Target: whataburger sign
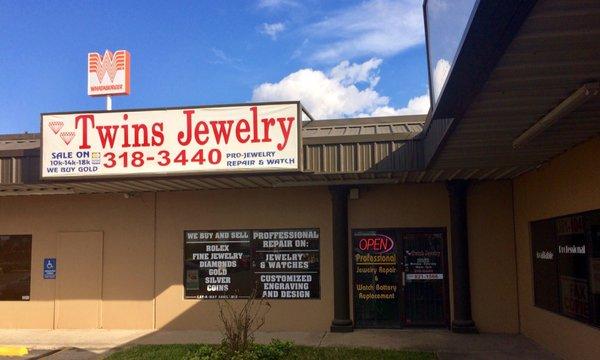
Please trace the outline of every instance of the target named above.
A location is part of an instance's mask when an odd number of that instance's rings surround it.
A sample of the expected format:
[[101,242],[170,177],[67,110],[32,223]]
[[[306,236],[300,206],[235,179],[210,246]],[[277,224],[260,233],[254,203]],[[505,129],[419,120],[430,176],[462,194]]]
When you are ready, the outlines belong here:
[[176,174],[281,171],[298,171],[299,165],[301,107],[298,102],[285,103],[249,104],[226,106],[196,107],[171,109],[73,113],[42,114],[41,123],[42,144],[41,155],[41,173],[43,179],[78,178],[99,178],[129,176],[146,176]]

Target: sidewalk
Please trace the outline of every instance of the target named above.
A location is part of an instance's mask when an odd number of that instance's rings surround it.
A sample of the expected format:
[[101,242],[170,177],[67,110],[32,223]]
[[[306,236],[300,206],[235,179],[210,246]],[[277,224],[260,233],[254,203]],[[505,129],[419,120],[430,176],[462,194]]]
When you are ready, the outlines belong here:
[[[521,335],[472,334],[456,334],[443,330],[357,330],[351,333],[308,332],[262,332],[257,334],[256,341],[264,344],[275,338],[292,341],[299,345],[322,346],[346,346],[384,348],[414,350],[424,350],[436,352],[441,360],[458,359],[558,359]],[[43,358],[49,360],[84,359],[95,359],[115,348],[140,344],[193,343],[211,343],[215,344],[220,342],[220,334],[216,332],[200,331],[155,331],[123,330],[0,330],[0,345],[23,345],[34,351],[37,357],[45,350],[64,348],[69,348]]]

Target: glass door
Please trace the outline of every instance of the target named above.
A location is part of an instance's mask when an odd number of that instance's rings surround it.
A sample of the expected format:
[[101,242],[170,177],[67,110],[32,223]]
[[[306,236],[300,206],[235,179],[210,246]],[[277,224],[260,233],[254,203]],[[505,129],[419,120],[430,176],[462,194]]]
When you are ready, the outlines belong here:
[[396,230],[380,229],[378,230],[359,230],[353,232],[353,258],[354,280],[353,288],[354,298],[354,308],[355,324],[357,328],[399,328],[403,326],[403,299],[401,285],[401,279],[402,257],[397,255],[402,253],[398,251],[399,244]]
[[410,231],[402,234],[402,240],[404,247],[404,285],[405,321],[406,325],[419,326],[442,326],[447,323],[446,308],[446,275],[445,252],[445,241],[443,232],[429,231]]
[[446,252],[445,229],[414,229],[399,228],[395,229],[368,229],[352,230],[353,254],[353,281],[354,319],[356,328],[399,328],[407,326],[446,326],[449,320],[448,309]]

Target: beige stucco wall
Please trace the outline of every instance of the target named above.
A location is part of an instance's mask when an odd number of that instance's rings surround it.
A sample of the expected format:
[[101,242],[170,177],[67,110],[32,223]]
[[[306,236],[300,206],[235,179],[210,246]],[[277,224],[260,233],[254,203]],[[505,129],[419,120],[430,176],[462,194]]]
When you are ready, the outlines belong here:
[[485,181],[472,184],[469,189],[468,196],[468,223],[471,297],[472,303],[472,315],[479,331],[493,333],[519,333],[518,320],[515,251],[513,216],[512,189],[511,181]]
[[[272,300],[265,330],[282,330],[323,331],[328,329],[333,317],[333,275],[331,229],[331,199],[327,187],[251,189],[148,193],[137,194],[129,199],[119,194],[0,197],[0,234],[33,234],[31,302],[0,302],[0,328],[52,328],[56,325],[55,312],[56,280],[42,280],[42,258],[56,256],[58,233],[63,232],[99,231],[103,233],[101,327],[106,328],[218,329],[217,301],[186,300],[183,296],[183,230],[319,227],[321,234],[321,300]],[[469,213],[473,315],[478,327],[484,332],[516,332],[516,295],[511,283],[514,272],[512,225],[512,209],[510,183],[489,182],[474,185],[470,190]],[[374,185],[361,187],[359,199],[349,201],[349,229],[377,227],[450,227],[448,197],[444,184],[423,184]],[[448,247],[452,243],[448,231]],[[60,278],[60,258],[57,271]]]
[[[153,236],[154,194],[142,194],[130,199],[115,195],[5,197],[0,199],[0,234],[32,234],[31,301],[0,301],[0,328],[53,328],[55,323],[54,311],[55,305],[56,280],[42,280],[43,258],[57,257],[57,238],[59,232],[101,231],[103,235],[102,314],[101,325],[105,328],[153,328],[153,269],[154,257]],[[57,275],[60,276],[60,257],[57,266]]]
[[531,221],[596,209],[600,209],[600,169],[598,157],[600,153],[600,138],[596,137],[556,158],[538,169],[514,179],[515,223],[517,247],[519,299],[522,333],[563,357],[577,359],[597,359],[600,352],[600,330],[584,324],[536,307],[534,307],[532,266],[529,227]]
[[183,268],[183,230],[190,230],[297,228],[320,227],[321,298],[309,300],[270,300],[271,307],[263,330],[322,331],[328,328],[333,317],[333,292],[331,225],[331,205],[329,193],[325,187],[306,189],[302,188],[260,189],[159,193],[157,213],[156,319],[158,328],[217,330],[219,325],[217,300],[192,300],[183,298],[182,272]]

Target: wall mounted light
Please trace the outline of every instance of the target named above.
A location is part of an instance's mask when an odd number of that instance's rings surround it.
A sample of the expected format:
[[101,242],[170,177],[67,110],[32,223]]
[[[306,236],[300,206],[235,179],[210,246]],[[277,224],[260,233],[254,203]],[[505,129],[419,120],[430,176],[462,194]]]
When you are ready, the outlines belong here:
[[543,117],[540,119],[514,140],[512,144],[514,149],[520,148],[551,126],[566,116],[584,103],[592,97],[597,95],[600,91],[600,82],[586,83],[568,97]]

